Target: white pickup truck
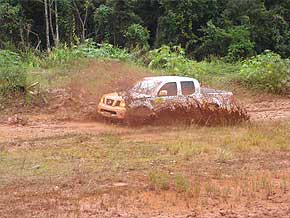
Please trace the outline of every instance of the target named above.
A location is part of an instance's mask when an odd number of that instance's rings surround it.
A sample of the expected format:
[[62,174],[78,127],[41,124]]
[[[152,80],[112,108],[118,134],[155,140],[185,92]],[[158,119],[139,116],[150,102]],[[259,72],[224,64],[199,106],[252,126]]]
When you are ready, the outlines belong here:
[[184,99],[191,99],[197,102],[206,102],[216,107],[226,107],[234,103],[233,93],[231,92],[224,91],[206,88],[202,88],[198,80],[189,77],[169,76],[158,76],[154,77],[146,77],[142,80],[138,82],[131,88],[126,91],[117,93],[118,92],[103,95],[98,106],[98,113],[105,117],[119,119],[125,119],[128,114],[128,111],[133,111],[138,114],[142,115],[150,116],[150,113],[154,113],[154,109],[162,102],[174,102],[175,100],[180,102]]

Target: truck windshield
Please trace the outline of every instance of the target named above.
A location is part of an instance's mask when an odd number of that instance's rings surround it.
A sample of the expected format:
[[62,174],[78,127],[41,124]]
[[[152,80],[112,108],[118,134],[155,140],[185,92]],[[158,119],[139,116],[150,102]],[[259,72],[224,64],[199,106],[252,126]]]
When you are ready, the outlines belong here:
[[152,95],[153,93],[156,89],[161,83],[161,81],[151,80],[143,80],[138,82],[137,82],[130,91],[142,94],[148,95]]

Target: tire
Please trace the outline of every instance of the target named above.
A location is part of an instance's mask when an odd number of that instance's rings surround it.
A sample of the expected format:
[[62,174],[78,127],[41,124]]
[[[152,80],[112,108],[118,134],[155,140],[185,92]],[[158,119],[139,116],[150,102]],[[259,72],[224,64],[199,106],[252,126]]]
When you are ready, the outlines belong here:
[[139,106],[141,107],[137,107],[128,109],[125,120],[128,125],[132,125],[136,126],[145,124],[150,122],[152,118],[152,110],[145,106]]

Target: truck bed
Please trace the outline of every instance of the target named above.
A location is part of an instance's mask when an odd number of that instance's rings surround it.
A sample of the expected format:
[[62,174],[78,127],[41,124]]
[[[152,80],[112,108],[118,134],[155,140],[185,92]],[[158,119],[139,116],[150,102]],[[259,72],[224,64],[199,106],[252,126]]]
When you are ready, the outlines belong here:
[[232,94],[232,93],[227,91],[214,89],[210,88],[201,87],[201,94],[207,95],[214,94]]

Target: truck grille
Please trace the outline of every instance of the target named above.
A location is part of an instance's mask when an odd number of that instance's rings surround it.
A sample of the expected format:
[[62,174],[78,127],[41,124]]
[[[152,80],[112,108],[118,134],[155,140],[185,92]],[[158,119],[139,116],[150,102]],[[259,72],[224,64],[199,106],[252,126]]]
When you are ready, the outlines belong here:
[[116,101],[115,106],[120,106],[121,101]]

